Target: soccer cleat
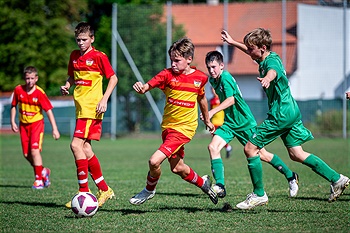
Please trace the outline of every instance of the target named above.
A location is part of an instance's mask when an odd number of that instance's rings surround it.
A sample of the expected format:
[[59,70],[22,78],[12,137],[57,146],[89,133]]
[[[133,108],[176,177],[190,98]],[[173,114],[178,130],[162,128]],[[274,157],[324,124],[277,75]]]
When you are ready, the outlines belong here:
[[96,195],[96,196],[98,200],[99,207],[100,207],[109,199],[113,199],[111,198],[115,197],[114,191],[108,186],[108,190],[106,191],[99,190]]
[[44,184],[44,187],[49,187],[51,184],[50,180],[50,176],[51,170],[48,168],[43,168],[42,172],[42,176]]
[[[71,207],[71,200],[65,204],[65,207],[70,209]],[[89,193],[91,193],[91,191],[89,188]],[[77,194],[80,192],[78,191],[76,194]]]
[[330,188],[330,196],[328,200],[330,202],[336,201],[336,200],[344,191],[349,185],[350,183],[350,179],[347,177],[341,174],[340,173],[340,178],[337,182],[331,183]]
[[42,180],[35,180],[32,186],[33,189],[43,189],[44,188],[44,184],[43,184]]
[[204,175],[202,178],[204,181],[204,183],[202,187],[201,186],[202,191],[208,195],[211,201],[215,204],[219,203],[218,202],[218,198],[217,194],[213,189],[211,186],[211,181],[209,176],[208,175]]
[[219,183],[214,185],[213,185],[212,189],[216,192],[218,197],[220,198],[224,198],[226,196],[226,192],[225,187],[223,184]]
[[299,186],[298,188],[299,179],[298,174],[294,172],[293,171],[293,175],[292,177],[288,179],[289,187],[289,196],[292,197],[296,197],[298,192]]
[[155,190],[151,191],[148,191],[145,187],[141,192],[132,197],[129,201],[131,204],[136,205],[140,205],[144,203],[146,201],[153,198],[156,192]]
[[254,208],[258,206],[267,205],[268,203],[268,198],[265,192],[264,195],[265,196],[260,197],[255,194],[255,193],[250,193],[249,195],[248,193],[246,200],[242,202],[237,204],[236,207],[243,210],[249,210]]

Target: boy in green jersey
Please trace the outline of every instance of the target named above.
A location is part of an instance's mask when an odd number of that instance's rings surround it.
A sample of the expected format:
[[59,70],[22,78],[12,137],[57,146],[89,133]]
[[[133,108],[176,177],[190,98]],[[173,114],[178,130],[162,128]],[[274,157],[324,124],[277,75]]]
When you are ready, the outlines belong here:
[[[230,73],[224,70],[223,55],[217,51],[211,51],[207,53],[205,60],[209,75],[209,81],[218,96],[220,100],[220,105],[210,110],[209,115],[210,118],[218,112],[224,111],[224,122],[214,133],[214,135],[208,147],[210,155],[212,172],[216,183],[213,188],[221,198],[226,196],[224,173],[224,167],[220,153],[221,149],[235,137],[244,147],[252,135],[257,125],[254,117],[248,105],[243,98],[239,88],[235,80]],[[298,190],[298,175],[290,170],[280,158],[276,154],[272,154],[263,148],[260,151],[260,156],[261,160],[270,164],[276,169],[285,175],[289,183],[289,193],[290,197],[296,197]],[[257,166],[249,166],[250,160],[248,160],[248,164],[249,170],[253,177],[260,177],[262,173],[261,165]],[[260,163],[259,159],[256,163]]]
[[[220,32],[223,41],[238,48],[248,55],[259,64],[259,76],[257,79],[261,84],[267,96],[269,110],[267,114],[269,116],[257,128],[253,135],[245,146],[244,150],[248,160],[257,157],[261,152],[262,148],[280,136],[292,160],[303,164],[309,167],[316,173],[331,182],[331,192],[328,201],[331,202],[337,199],[349,185],[350,179],[329,167],[325,162],[315,155],[304,151],[301,145],[306,142],[313,139],[311,132],[303,125],[299,108],[294,98],[292,97],[285,69],[279,56],[270,50],[272,39],[270,31],[262,28],[257,28],[248,33],[244,38],[244,43],[237,42],[225,31]],[[249,194],[246,200],[236,206],[241,209],[250,209],[263,204],[268,200],[262,184],[258,182],[259,189],[254,189],[253,193]]]

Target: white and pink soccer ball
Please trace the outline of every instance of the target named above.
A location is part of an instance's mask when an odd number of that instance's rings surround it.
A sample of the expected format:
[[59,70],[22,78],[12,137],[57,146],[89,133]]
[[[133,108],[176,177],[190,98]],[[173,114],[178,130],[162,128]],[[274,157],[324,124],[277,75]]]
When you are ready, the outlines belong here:
[[79,192],[79,193],[75,195],[72,199],[71,204],[71,208],[74,213],[77,217],[92,217],[97,212],[98,208],[98,201],[95,195],[92,194],[88,192]]

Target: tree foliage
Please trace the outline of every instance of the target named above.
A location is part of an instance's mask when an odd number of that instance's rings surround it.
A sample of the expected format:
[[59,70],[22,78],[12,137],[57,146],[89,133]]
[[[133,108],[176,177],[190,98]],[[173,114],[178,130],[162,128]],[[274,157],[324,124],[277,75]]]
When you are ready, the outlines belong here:
[[31,65],[35,66],[39,71],[39,78],[38,85],[45,89],[48,95],[57,95],[59,92],[59,86],[63,83],[67,76],[67,64],[70,52],[75,46],[73,30],[72,25],[84,15],[87,9],[87,5],[85,1],[63,0],[33,0],[29,1],[15,0],[2,0],[0,3],[0,11],[1,17],[0,22],[0,26],[2,34],[0,38],[0,91],[12,91],[15,86],[23,83],[22,78],[22,74],[24,67]]

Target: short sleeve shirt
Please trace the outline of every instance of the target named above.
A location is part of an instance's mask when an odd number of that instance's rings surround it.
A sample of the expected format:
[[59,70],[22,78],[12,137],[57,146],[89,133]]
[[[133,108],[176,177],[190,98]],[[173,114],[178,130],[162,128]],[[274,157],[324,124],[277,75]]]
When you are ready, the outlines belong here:
[[70,77],[74,77],[75,84],[74,95],[73,93],[76,109],[76,118],[103,119],[103,114],[96,115],[96,107],[99,102],[103,96],[103,75],[108,79],[115,74],[106,54],[97,50],[93,46],[93,49],[86,54],[81,55],[79,50],[75,50],[71,53],[69,62],[68,67],[68,74]]
[[172,71],[172,69],[164,69],[147,82],[153,88],[158,88],[162,90],[166,97],[163,118],[161,126],[162,127],[162,131],[169,128],[177,131],[192,139],[198,126],[198,110],[197,97],[204,94],[204,88],[208,78],[203,72],[196,70],[190,74],[177,74]]
[[36,86],[34,91],[30,95],[26,91],[26,85],[17,85],[14,91],[12,102],[11,106],[18,106],[19,112],[19,118],[20,122],[25,124],[32,123],[36,122],[44,118],[42,111],[43,110],[46,112],[52,109],[53,107],[50,101],[44,91],[38,86]]
[[301,114],[298,106],[295,100],[292,96],[289,86],[289,82],[287,78],[285,69],[279,56],[275,52],[271,52],[263,61],[259,63],[259,71],[260,77],[265,77],[269,70],[275,70],[277,74],[276,78],[271,82],[269,87],[264,89],[268,99],[268,105],[269,109],[268,116],[270,119],[274,119],[278,121],[281,127],[288,127],[292,125],[301,119]]
[[230,97],[235,97],[235,104],[229,107],[224,110],[225,114],[225,124],[229,125],[231,129],[238,131],[242,131],[250,129],[256,126],[256,122],[254,117],[248,105],[243,98],[239,88],[234,78],[229,72],[223,71],[219,79],[215,79],[210,76],[209,81],[215,90],[216,93],[219,97],[221,102]]

